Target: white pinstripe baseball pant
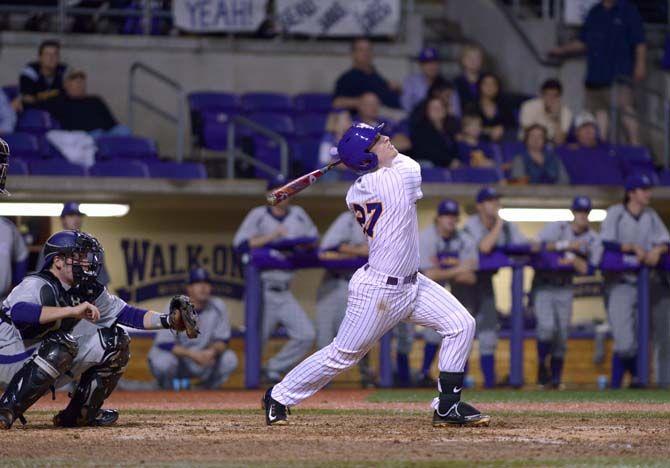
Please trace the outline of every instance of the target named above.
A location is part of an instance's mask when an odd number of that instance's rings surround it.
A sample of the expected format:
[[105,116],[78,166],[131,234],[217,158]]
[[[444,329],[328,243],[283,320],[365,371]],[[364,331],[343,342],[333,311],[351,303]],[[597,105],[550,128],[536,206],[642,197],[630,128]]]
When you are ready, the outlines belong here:
[[382,336],[402,320],[434,329],[443,337],[439,357],[439,370],[449,372],[462,372],[470,352],[475,332],[475,321],[466,309],[443,287],[419,273],[415,283],[392,285],[386,284],[386,276],[370,268],[360,268],[350,280],[346,315],[333,342],[309,357],[292,370],[272,391],[272,398],[283,404],[293,406],[314,394],[340,373],[357,363]]

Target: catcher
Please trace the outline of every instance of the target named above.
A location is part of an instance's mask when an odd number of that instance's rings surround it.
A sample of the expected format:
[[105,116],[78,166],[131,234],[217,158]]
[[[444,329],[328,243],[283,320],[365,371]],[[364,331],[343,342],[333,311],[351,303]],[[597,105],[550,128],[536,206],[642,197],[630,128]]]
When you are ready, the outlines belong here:
[[48,240],[44,248],[45,264],[41,271],[28,276],[12,290],[0,309],[0,384],[6,389],[0,400],[0,428],[9,429],[17,418],[25,424],[24,412],[49,390],[53,391],[72,380],[78,380],[68,405],[52,419],[56,427],[107,426],[116,423],[118,411],[102,408],[103,402],[114,390],[128,363],[130,338],[119,324],[138,329],[154,329],[167,328],[177,331],[186,331],[189,337],[196,337],[198,333],[197,317],[189,298],[185,296],[177,296],[172,299],[169,313],[163,314],[130,306],[118,297],[113,295],[97,281],[100,266],[101,244],[87,233],[66,230],[55,233]]

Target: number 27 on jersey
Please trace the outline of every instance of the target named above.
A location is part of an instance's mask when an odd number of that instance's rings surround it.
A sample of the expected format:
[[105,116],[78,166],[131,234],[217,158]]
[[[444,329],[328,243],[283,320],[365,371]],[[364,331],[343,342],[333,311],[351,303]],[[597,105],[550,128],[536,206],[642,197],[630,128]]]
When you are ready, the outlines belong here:
[[371,202],[365,204],[365,208],[358,204],[351,204],[357,221],[361,226],[365,234],[370,237],[374,237],[374,227],[383,211],[382,202]]

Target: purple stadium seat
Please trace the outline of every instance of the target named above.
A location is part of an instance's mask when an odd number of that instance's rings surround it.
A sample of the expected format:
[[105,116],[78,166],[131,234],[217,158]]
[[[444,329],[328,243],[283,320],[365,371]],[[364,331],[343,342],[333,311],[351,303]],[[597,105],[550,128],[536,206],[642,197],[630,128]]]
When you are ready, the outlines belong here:
[[660,185],[666,186],[670,186],[670,170],[665,170],[658,173],[658,177]]
[[98,159],[112,159],[116,158],[133,159],[155,159],[159,155],[154,141],[146,138],[131,136],[104,136],[96,139],[96,143],[98,150],[96,157]]
[[150,176],[146,164],[140,161],[130,160],[117,160],[115,161],[107,161],[99,162],[89,169],[89,175],[97,177],[127,177],[146,178]]
[[246,112],[282,112],[287,113],[293,111],[293,104],[290,97],[288,95],[280,93],[247,93],[241,96],[242,109]]
[[3,135],[2,138],[8,143],[12,157],[19,157],[27,159],[39,159],[43,157],[38,138],[34,135],[27,133],[12,133]]
[[50,130],[60,128],[58,122],[54,120],[48,112],[35,109],[28,109],[19,114],[16,129],[17,132],[24,132],[36,134],[43,134]]
[[502,143],[501,147],[502,157],[502,163],[508,163],[512,161],[515,156],[521,153],[525,150],[525,146],[523,142],[519,141],[508,141]]
[[295,96],[293,100],[295,111],[303,113],[328,113],[332,108],[333,95],[326,93],[302,93]]
[[500,179],[497,169],[493,168],[482,168],[463,167],[451,170],[451,181],[457,183],[467,183],[488,184],[497,183]]
[[[201,113],[201,128],[199,136],[199,143],[202,147],[213,150],[223,150],[227,149],[227,136],[228,126],[232,114],[222,111],[210,110],[206,110]],[[238,135],[243,127],[238,127]]]
[[571,184],[576,185],[622,185],[624,178],[618,159],[605,148],[585,149],[572,149],[565,146],[561,146],[556,149],[556,153],[562,160],[570,177]]
[[239,99],[235,94],[223,92],[207,91],[200,91],[196,92],[193,92],[188,95],[189,108],[193,111],[197,111],[201,112],[207,110],[228,111],[230,112],[239,110],[240,106]]
[[31,175],[42,175],[65,176],[87,176],[86,171],[84,167],[72,164],[63,159],[51,159],[47,160],[31,161],[29,165]]
[[153,178],[182,179],[207,179],[207,174],[204,165],[200,163],[190,162],[181,163],[173,162],[160,162],[148,164],[149,176]]
[[293,120],[290,115],[272,112],[265,112],[261,113],[260,112],[248,115],[249,119],[275,132],[285,136],[293,135],[295,132],[295,128]]
[[449,170],[442,168],[421,168],[422,182],[429,182],[437,183],[450,182],[452,179]]
[[14,85],[8,85],[2,87],[2,90],[5,94],[8,100],[11,101],[18,96],[19,92],[19,90],[18,86]]
[[651,177],[653,181],[657,181],[657,177],[654,163],[648,148],[642,146],[620,145],[610,145],[611,151],[618,157],[620,164],[625,176],[632,174],[645,174]]
[[295,131],[297,135],[302,136],[322,137],[324,135],[327,117],[326,114],[309,113],[300,115],[295,118]]
[[302,137],[292,143],[291,148],[292,158],[299,163],[304,171],[311,171],[320,167],[319,156],[319,149],[321,142],[321,138],[311,137]]
[[9,162],[8,174],[11,176],[24,175],[29,175],[28,166],[26,162],[18,158],[12,157]]

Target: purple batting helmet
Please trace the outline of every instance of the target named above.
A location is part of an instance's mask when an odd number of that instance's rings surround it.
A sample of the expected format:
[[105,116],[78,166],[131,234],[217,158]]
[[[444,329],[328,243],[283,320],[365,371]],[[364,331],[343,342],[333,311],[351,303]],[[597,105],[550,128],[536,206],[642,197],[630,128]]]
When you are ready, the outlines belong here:
[[362,173],[370,171],[376,168],[378,164],[378,157],[369,150],[376,142],[381,130],[384,125],[383,123],[375,127],[362,123],[358,123],[351,126],[345,133],[339,142],[337,148],[339,157],[344,165],[358,173]]

